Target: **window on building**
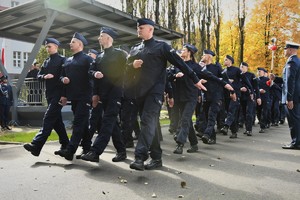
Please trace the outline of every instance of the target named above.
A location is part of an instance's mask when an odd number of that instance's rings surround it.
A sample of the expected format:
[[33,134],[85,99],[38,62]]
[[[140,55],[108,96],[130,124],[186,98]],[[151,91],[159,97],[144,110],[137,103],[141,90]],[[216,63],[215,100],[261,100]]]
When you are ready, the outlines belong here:
[[24,67],[28,59],[29,55],[29,53],[27,52],[23,52],[23,66],[21,67]]
[[13,51],[13,66],[19,68],[21,68],[21,52],[17,51]]
[[19,5],[20,2],[13,0],[11,2],[11,7],[15,7],[15,6]]

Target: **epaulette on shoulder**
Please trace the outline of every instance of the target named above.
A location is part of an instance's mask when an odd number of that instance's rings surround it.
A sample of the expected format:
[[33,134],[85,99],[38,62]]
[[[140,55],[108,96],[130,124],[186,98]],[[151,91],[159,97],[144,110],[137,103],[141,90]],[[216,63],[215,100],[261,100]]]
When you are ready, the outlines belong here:
[[138,43],[132,46],[132,48],[134,48],[141,45],[143,43],[141,42]]
[[287,61],[288,63],[295,62],[293,58],[296,58],[294,56],[290,57]]

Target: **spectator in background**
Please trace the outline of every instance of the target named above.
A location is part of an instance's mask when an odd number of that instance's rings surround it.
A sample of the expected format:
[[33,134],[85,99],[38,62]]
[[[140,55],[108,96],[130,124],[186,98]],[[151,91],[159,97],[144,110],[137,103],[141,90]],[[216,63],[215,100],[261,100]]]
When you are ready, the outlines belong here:
[[27,102],[31,105],[41,105],[42,99],[42,93],[43,91],[41,87],[40,88],[40,84],[37,80],[37,76],[40,69],[40,64],[36,62],[35,62],[30,69],[26,77],[27,78],[26,83],[27,88],[28,92]]
[[6,74],[0,78],[1,85],[0,83],[0,106],[1,124],[2,130],[8,129],[6,130],[10,130],[12,129],[8,126],[9,118],[9,114],[10,108],[13,104],[13,98],[12,89],[11,85],[9,85]]

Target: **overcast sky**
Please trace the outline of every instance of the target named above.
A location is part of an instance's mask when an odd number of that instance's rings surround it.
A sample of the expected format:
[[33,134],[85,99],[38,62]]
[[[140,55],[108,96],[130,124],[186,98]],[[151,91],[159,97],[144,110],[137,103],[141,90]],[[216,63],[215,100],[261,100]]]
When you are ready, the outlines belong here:
[[[222,0],[221,3],[221,8],[224,14],[224,18],[227,20],[228,20],[236,15],[237,11],[237,0]],[[121,3],[121,1],[119,0],[96,0],[104,4],[109,5],[116,8],[120,10],[122,10]],[[258,0],[246,0],[246,5],[247,13],[249,14],[252,9],[253,9],[255,4]]]

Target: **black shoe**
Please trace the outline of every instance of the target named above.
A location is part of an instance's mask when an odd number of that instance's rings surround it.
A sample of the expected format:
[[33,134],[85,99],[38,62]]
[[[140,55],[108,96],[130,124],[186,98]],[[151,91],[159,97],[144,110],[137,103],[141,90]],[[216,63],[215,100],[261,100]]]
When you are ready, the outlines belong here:
[[237,138],[237,133],[232,133],[229,138],[233,139],[236,138]]
[[247,130],[242,133],[246,135],[248,131]]
[[208,144],[209,139],[210,137],[206,134],[204,134],[201,139],[202,140],[204,144]]
[[248,136],[252,136],[252,131],[246,131],[246,135]]
[[6,129],[8,130],[12,130],[9,126],[5,126]]
[[265,133],[265,130],[264,129],[260,129],[259,132],[260,133]]
[[58,155],[65,158],[67,160],[72,161],[73,159],[74,154],[72,153],[67,149],[61,149],[59,150],[54,152],[55,155]]
[[162,167],[162,160],[160,159],[155,159],[157,160],[152,159],[145,165],[145,169],[147,170],[151,170]]
[[214,139],[209,139],[207,144],[213,145],[211,144],[216,144],[216,140]]
[[27,151],[31,152],[31,154],[35,156],[39,156],[40,152],[40,147],[39,149],[36,145],[30,143],[24,144],[23,148],[24,147]]
[[144,161],[140,159],[135,159],[134,161],[130,163],[130,168],[133,169],[141,171],[144,171]]
[[187,153],[193,153],[198,151],[198,145],[192,145],[188,150],[187,148]]
[[122,153],[117,153],[115,157],[113,158],[112,159],[113,162],[119,162],[125,160],[127,157],[126,152],[120,152]]
[[86,161],[95,162],[99,162],[99,155],[95,153],[97,152],[92,151],[89,151],[89,152],[81,156],[81,159]]
[[82,152],[74,157],[77,159],[81,159],[81,157],[89,152],[88,150],[82,150]]
[[182,154],[183,152],[183,146],[185,145],[181,144],[177,144],[176,149],[172,152],[175,154]]
[[279,122],[280,124],[284,124],[285,121],[284,120],[280,120]]
[[222,135],[227,135],[228,133],[228,128],[230,127],[227,126],[223,126],[225,127],[221,128],[220,132],[224,134]]
[[282,148],[285,149],[293,149],[300,150],[300,145],[297,146],[293,144],[285,144],[287,145],[283,145]]
[[125,147],[128,148],[133,148],[134,146],[134,142],[133,141],[131,142],[126,142]]

